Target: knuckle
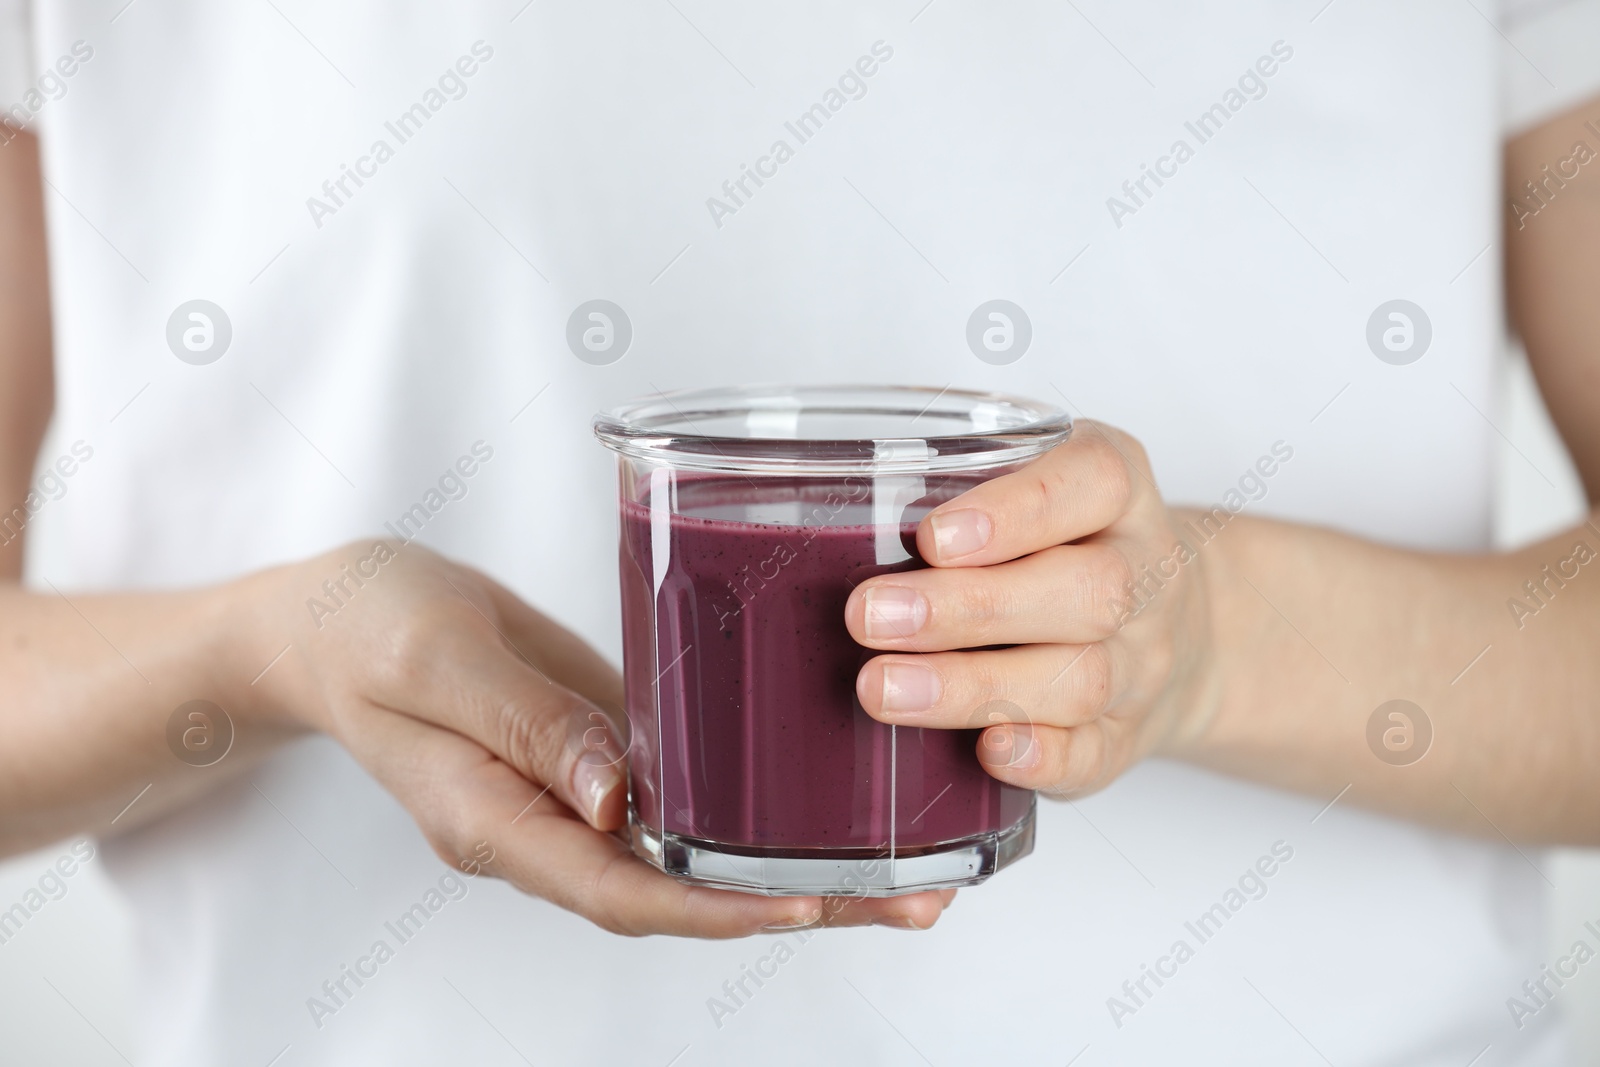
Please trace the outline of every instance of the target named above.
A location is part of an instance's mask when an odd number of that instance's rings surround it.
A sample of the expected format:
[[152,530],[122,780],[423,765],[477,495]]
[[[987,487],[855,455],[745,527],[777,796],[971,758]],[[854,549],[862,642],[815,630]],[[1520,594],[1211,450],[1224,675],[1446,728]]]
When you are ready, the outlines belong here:
[[416,615],[407,615],[398,620],[386,633],[371,662],[371,670],[388,691],[414,691],[431,673],[442,635],[431,619]]
[[1134,583],[1135,574],[1131,563],[1121,551],[1107,546],[1097,546],[1083,571],[1081,586],[1082,601],[1079,605],[1079,610],[1099,633],[1106,635],[1116,632],[1125,614],[1125,603]]
[[990,707],[996,700],[1009,700],[1012,687],[1012,672],[1004,667],[1000,656],[984,653],[967,654],[963,662],[963,669],[959,672],[966,702],[974,707],[975,714],[980,714],[983,720],[974,725],[988,726],[1001,720],[999,709]]
[[1071,739],[1063,758],[1062,785],[1069,796],[1082,796],[1095,792],[1105,785],[1109,763],[1103,731],[1089,726],[1071,730]]
[[1057,530],[1071,518],[1071,513],[1081,495],[1074,466],[1066,463],[1052,463],[1039,466],[1036,481],[1032,484],[1033,493],[1029,501],[1029,517],[1034,530]]
[[553,766],[561,747],[561,740],[553,716],[535,702],[521,696],[502,699],[496,709],[495,735],[503,746],[502,751],[512,760],[512,765],[525,774],[532,768],[538,766]]
[[1058,510],[1071,498],[1072,480],[1069,473],[1070,465],[1062,463],[1042,464],[1038,469],[1039,506],[1047,515]]
[[441,862],[454,869],[458,861],[457,851],[446,837],[431,833],[427,838],[428,843],[436,856]]
[[1069,702],[1075,710],[1089,718],[1096,716],[1107,707],[1112,687],[1112,667],[1110,654],[1103,644],[1096,643],[1085,646],[1078,654],[1067,674],[1070,679]]
[[1049,522],[1057,509],[1056,501],[1063,483],[1062,475],[1055,465],[1036,464],[1032,477],[1023,482],[1014,506],[1018,527],[1023,530],[1044,528]]
[[1091,746],[1088,758],[1080,776],[1081,788],[1086,792],[1098,791],[1107,785],[1112,776],[1111,771],[1112,764],[1111,755],[1103,734],[1096,732],[1096,742]]
[[645,932],[633,928],[608,912],[602,913],[593,913],[586,916],[595,925],[606,932],[618,936],[636,938],[644,936]]
[[1009,618],[1016,609],[1015,597],[1001,584],[975,574],[962,576],[964,580],[956,584],[955,612],[957,617],[946,621],[957,623],[966,623],[984,627]]
[[1128,455],[1142,455],[1143,448],[1131,439],[1126,447],[1120,446],[1105,432],[1093,434],[1089,449],[1092,458],[1091,475],[1093,484],[1112,499],[1121,502],[1129,499],[1133,488],[1133,476]]
[[1119,504],[1124,504],[1131,498],[1133,491],[1133,474],[1128,460],[1113,450],[1112,449],[1097,473],[1108,496]]
[[1176,650],[1174,642],[1164,629],[1141,649],[1139,658],[1141,665],[1149,677],[1152,690],[1158,690],[1165,686],[1172,676],[1176,667]]
[[1047,747],[1040,780],[1045,783],[1041,788],[1048,795],[1059,800],[1071,800],[1076,798],[1080,792],[1073,767],[1075,760],[1071,749],[1074,742],[1069,731],[1067,740]]
[[1135,465],[1143,467],[1148,465],[1148,452],[1140,439],[1124,431],[1110,427],[1106,427],[1107,434],[1120,452],[1125,461],[1124,466],[1130,461]]
[[[457,805],[439,798],[425,798],[430,814],[424,826],[424,836],[437,857],[452,869],[458,869],[463,858],[472,855],[472,846],[466,843],[486,840],[488,835]],[[492,873],[485,866],[482,873]]]

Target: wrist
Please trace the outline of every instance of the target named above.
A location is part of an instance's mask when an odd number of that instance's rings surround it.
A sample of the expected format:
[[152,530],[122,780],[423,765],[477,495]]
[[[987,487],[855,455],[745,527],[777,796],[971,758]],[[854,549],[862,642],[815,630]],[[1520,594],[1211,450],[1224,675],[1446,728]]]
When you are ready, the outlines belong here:
[[1172,685],[1176,705],[1167,734],[1159,748],[1161,754],[1180,759],[1197,760],[1206,749],[1226,701],[1230,640],[1238,609],[1229,593],[1239,583],[1228,575],[1230,566],[1219,540],[1201,541],[1197,519],[1205,513],[1194,509],[1171,508],[1171,519],[1181,542],[1192,550],[1188,591],[1179,625],[1181,640]]
[[317,728],[305,713],[309,702],[296,697],[291,679],[299,667],[294,618],[287,608],[293,599],[288,590],[292,565],[252,573],[209,590],[202,623],[208,628],[207,652],[214,667],[214,683],[228,702],[225,706],[248,722],[276,731],[295,732]]

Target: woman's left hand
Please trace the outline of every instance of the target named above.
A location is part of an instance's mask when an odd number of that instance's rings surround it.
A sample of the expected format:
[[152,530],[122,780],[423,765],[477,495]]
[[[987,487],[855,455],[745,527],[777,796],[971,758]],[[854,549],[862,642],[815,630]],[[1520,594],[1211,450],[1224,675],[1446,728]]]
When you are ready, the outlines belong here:
[[857,694],[867,713],[886,724],[947,729],[984,728],[977,747],[980,760],[994,778],[1070,798],[1102,788],[1143,755],[1178,746],[1203,730],[1215,702],[1203,546],[1192,525],[1181,536],[1152,479],[1144,450],[1134,438],[1111,427],[1080,420],[1068,441],[1014,473],[983,483],[932,511],[918,526],[917,547],[930,568],[878,577],[862,583],[847,601],[846,622],[856,642],[889,653],[870,660],[857,675]]

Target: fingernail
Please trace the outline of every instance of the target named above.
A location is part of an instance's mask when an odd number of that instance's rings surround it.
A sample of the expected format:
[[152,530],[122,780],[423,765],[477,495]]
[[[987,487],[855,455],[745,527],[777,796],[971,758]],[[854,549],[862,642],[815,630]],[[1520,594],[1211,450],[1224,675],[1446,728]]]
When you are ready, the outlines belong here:
[[922,930],[923,928],[912,921],[909,917],[901,916],[886,916],[873,919],[871,925],[873,926],[905,930]]
[[937,554],[940,560],[950,560],[976,552],[987,544],[991,536],[992,526],[989,517],[983,512],[971,509],[959,509],[948,512],[934,512],[930,518]]
[[864,617],[866,636],[873,639],[908,638],[918,632],[928,620],[928,603],[921,594],[909,588],[889,586],[875,586],[866,591]]
[[917,664],[898,662],[882,664],[881,708],[885,711],[908,713],[926,711],[939,701],[942,689],[941,679],[935,671]]
[[984,744],[989,754],[988,762],[1009,770],[1028,770],[1037,765],[1042,751],[1033,736],[1032,727],[1027,725],[1012,724],[1004,727],[991,728],[985,733]]
[[572,777],[573,798],[586,806],[585,816],[591,825],[598,825],[600,813],[608,796],[623,783],[616,766],[579,759],[575,765]]
[[766,933],[779,933],[808,928],[820,922],[821,918],[821,910],[807,917],[795,917],[766,924],[760,927],[760,931]]

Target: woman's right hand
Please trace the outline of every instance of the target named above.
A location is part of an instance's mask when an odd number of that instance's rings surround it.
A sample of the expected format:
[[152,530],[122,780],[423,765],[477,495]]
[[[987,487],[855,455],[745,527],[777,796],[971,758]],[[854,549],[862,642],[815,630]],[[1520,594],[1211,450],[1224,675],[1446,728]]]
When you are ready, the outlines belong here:
[[726,938],[807,925],[932,926],[954,891],[880,899],[771,898],[683,885],[635,857],[617,833],[626,825],[626,725],[618,721],[623,698],[620,676],[596,651],[489,578],[413,543],[357,542],[311,560],[254,575],[228,590],[243,595],[242,635],[257,661],[288,640],[290,648],[241,699],[240,707],[276,725],[323,731],[336,739],[406,807],[438,855],[453,867],[497,876],[618,933]]

